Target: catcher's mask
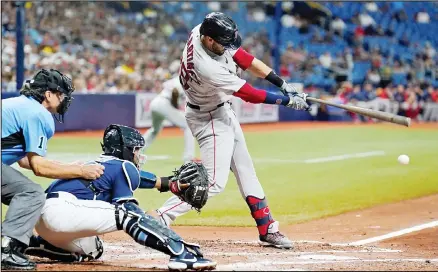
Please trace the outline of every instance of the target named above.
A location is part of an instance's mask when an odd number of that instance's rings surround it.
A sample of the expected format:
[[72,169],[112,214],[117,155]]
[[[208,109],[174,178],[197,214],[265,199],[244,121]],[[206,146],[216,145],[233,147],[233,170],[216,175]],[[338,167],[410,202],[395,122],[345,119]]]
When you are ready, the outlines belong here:
[[101,142],[102,149],[105,155],[110,155],[121,159],[130,161],[134,163],[139,170],[142,166],[146,161],[146,157],[143,153],[143,149],[145,145],[145,141],[143,137],[138,130],[130,127],[116,124],[110,124],[105,130],[103,138],[103,145]]
[[58,122],[63,123],[64,121],[64,116],[68,109],[73,99],[72,94],[75,90],[71,79],[63,74],[57,70],[53,69],[48,70],[42,69],[30,80],[26,80],[24,87],[21,93],[27,96],[32,96],[36,100],[41,103],[43,102],[45,98],[44,93],[48,90],[56,93],[57,92],[63,94],[63,98],[61,102],[57,108],[58,118],[55,114],[55,118]]

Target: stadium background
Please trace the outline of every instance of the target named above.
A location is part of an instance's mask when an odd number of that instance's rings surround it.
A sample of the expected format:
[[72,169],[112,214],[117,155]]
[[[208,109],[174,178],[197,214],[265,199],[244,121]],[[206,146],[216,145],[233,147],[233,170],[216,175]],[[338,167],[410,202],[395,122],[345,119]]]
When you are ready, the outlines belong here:
[[[118,100],[125,122],[135,127],[147,127],[150,123],[147,116],[141,116],[140,112],[148,108],[148,103],[153,96],[143,94],[160,92],[163,81],[177,72],[180,55],[189,31],[210,11],[221,10],[233,17],[244,40],[244,48],[273,67],[283,77],[291,82],[302,84],[303,90],[314,96],[335,100],[339,103],[347,103],[394,112],[421,121],[438,121],[438,86],[437,55],[438,7],[435,2],[285,2],[185,2],[21,2],[22,8],[14,9],[14,2],[3,2],[2,7],[2,92],[4,97],[16,95],[17,85],[29,78],[40,68],[54,67],[72,76],[76,89],[76,94],[128,94],[120,97],[111,96],[78,98],[87,101],[97,99],[104,102],[100,113],[111,118],[117,117],[110,110]],[[266,121],[289,120],[353,120],[364,123],[370,121],[329,107],[316,108],[310,113],[305,114],[274,108],[280,115],[269,117]],[[104,128],[107,120],[95,120],[93,124],[70,124],[65,127],[59,126],[58,130],[98,129]],[[89,108],[91,104],[76,103],[66,120],[85,120],[84,116],[75,117],[83,111],[77,107]],[[244,73],[243,77],[256,86],[275,91],[269,83]],[[122,105],[132,105],[131,94],[141,94],[137,99],[137,114],[132,115],[132,109]],[[253,120],[257,122],[258,110],[248,109],[246,115],[257,115]]]
[[[343,103],[349,103],[410,116],[415,120],[413,127],[406,128],[362,118],[330,107],[315,107],[309,112],[299,112],[281,107],[248,104],[234,98],[233,106],[241,122],[256,124],[243,126],[247,143],[274,217],[280,221],[282,230],[296,242],[296,251],[283,252],[272,249],[261,250],[251,244],[257,238],[254,223],[231,175],[224,193],[210,200],[201,214],[190,212],[177,220],[175,229],[183,236],[202,244],[206,255],[218,260],[220,270],[240,269],[265,270],[275,269],[438,270],[437,228],[433,227],[408,235],[347,248],[344,243],[369,238],[429,222],[438,223],[438,187],[436,177],[438,149],[436,142],[438,113],[437,56],[438,5],[433,2],[281,2],[191,2],[183,3],[161,2],[23,2],[18,10],[11,1],[2,3],[2,99],[17,95],[17,82],[30,78],[39,68],[56,68],[72,76],[76,88],[75,99],[67,115],[65,124],[56,124],[57,133],[48,146],[48,157],[67,162],[93,159],[99,154],[102,129],[112,122],[138,127],[143,133],[150,124],[149,102],[161,89],[161,84],[177,70],[181,51],[189,31],[210,11],[220,10],[232,16],[238,24],[245,49],[275,68],[278,73],[313,96]],[[155,268],[165,264],[166,258],[132,243],[127,236],[104,236],[108,244],[102,262],[93,267],[52,264],[46,261],[38,265],[39,270],[96,270],[136,268]],[[183,138],[179,129],[166,128],[147,152],[149,161],[143,168],[165,176],[181,162]],[[147,190],[135,192],[143,210],[159,207],[169,195]],[[257,87],[275,91],[271,86],[244,73],[243,77]],[[22,172],[46,188],[52,180],[36,177],[28,171]],[[399,165],[396,160],[399,154],[408,154],[412,162],[406,166]],[[2,206],[3,218],[6,206]]]

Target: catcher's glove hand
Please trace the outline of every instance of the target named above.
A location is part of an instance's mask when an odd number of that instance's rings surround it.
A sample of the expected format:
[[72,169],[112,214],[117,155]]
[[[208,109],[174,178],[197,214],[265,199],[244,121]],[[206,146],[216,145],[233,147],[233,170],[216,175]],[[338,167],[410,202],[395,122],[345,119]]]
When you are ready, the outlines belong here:
[[193,208],[199,212],[202,207],[206,204],[208,197],[209,182],[206,168],[201,163],[193,162],[189,162],[182,165],[179,169],[174,171],[174,175],[170,178],[170,188],[171,192],[178,196],[182,200],[190,204]]

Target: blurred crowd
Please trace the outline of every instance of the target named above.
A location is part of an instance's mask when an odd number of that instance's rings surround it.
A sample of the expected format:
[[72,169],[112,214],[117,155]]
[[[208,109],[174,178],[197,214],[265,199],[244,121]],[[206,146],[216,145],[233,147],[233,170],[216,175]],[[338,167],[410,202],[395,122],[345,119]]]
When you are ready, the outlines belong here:
[[[176,72],[179,67],[179,59],[184,43],[171,41],[168,37],[176,31],[182,31],[186,37],[188,31],[178,18],[167,17],[164,13],[157,17],[157,12],[152,8],[147,8],[137,16],[131,19],[128,15],[118,13],[104,2],[27,2],[26,7],[27,30],[25,40],[25,58],[26,78],[31,77],[33,72],[41,68],[55,68],[69,74],[74,80],[77,92],[92,93],[99,93],[103,92],[114,93],[129,91],[149,91],[161,88],[161,82]],[[11,5],[3,4],[2,9],[2,90],[15,90],[15,75],[14,71],[15,63],[15,10]]]
[[[154,2],[144,4],[138,12],[122,12],[105,2],[28,2],[24,5],[26,9],[25,66],[25,78],[30,78],[37,69],[44,68],[56,68],[72,76],[77,91],[84,93],[118,93],[130,91],[145,92],[153,92],[160,91],[162,82],[178,72],[180,56],[190,29],[182,16],[172,16],[160,10],[162,4]],[[325,52],[319,55],[308,52],[302,42],[290,41],[281,53],[280,75],[288,80],[311,77],[318,71],[326,77],[334,78],[335,82],[331,88],[322,88],[309,84],[305,84],[305,92],[324,92],[349,101],[367,101],[377,97],[389,99],[400,102],[420,105],[425,102],[438,102],[438,90],[423,79],[428,78],[438,79],[437,55],[436,51],[430,43],[425,43],[411,61],[395,58],[390,54],[363,42],[365,36],[392,36],[391,29],[383,30],[367,12],[375,12],[377,7],[373,2],[365,3],[366,11],[355,14],[348,22],[336,16],[327,21],[318,23],[326,29],[323,34],[316,32],[311,36],[311,44],[331,44],[336,37],[346,38],[348,45],[344,51],[334,55],[329,52]],[[15,8],[9,4],[3,4],[2,12],[2,91],[15,91]],[[265,30],[245,34],[242,47],[269,65],[273,66],[272,54],[274,46]],[[252,21],[262,21],[274,12],[272,3],[256,2],[247,4],[247,20]],[[305,34],[313,22],[296,14],[287,14],[281,18],[284,25],[297,27],[301,33]],[[367,72],[364,82],[356,85],[352,83],[351,74],[354,66],[357,61],[371,61],[371,66]],[[236,10],[238,5],[230,3],[211,2],[207,4],[210,10]],[[402,72],[407,74],[407,86],[392,83],[392,74]],[[427,23],[436,19],[424,11],[415,15],[416,22]],[[258,87],[268,87],[269,83],[243,73],[243,77]],[[353,22],[358,25],[352,35],[346,35],[346,24]],[[397,42],[402,45],[419,47],[413,41],[403,37]],[[407,20],[405,13],[401,10],[393,13],[396,20]],[[188,1],[181,6],[183,10],[194,9]],[[283,9],[287,11],[292,6],[284,2]],[[341,1],[333,5],[342,5]]]

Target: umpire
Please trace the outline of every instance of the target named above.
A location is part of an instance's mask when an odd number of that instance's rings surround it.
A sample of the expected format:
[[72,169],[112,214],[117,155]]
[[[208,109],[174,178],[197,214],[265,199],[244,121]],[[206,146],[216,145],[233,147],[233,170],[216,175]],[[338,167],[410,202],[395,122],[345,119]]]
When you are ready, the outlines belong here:
[[103,173],[103,165],[95,165],[63,164],[59,162],[48,160],[44,158],[47,148],[47,141],[54,135],[55,127],[54,120],[51,114],[58,114],[57,120],[62,122],[71,102],[74,89],[71,79],[56,70],[47,70],[43,69],[36,74],[32,80],[26,82],[20,92],[21,96],[2,100],[2,138],[1,143],[2,155],[1,178],[1,202],[9,207],[2,225],[1,262],[1,269],[8,269],[32,270],[36,268],[36,264],[28,259],[22,252],[28,245],[35,224],[40,216],[45,200],[45,195],[41,186],[33,182],[21,173],[10,166],[16,162],[22,167],[32,170],[35,175],[50,178],[73,178],[96,179]]

